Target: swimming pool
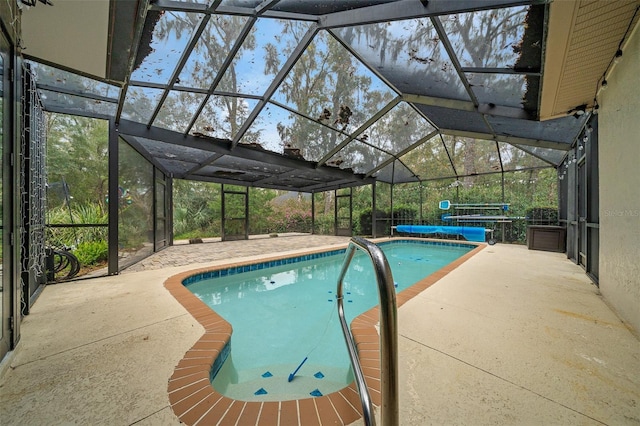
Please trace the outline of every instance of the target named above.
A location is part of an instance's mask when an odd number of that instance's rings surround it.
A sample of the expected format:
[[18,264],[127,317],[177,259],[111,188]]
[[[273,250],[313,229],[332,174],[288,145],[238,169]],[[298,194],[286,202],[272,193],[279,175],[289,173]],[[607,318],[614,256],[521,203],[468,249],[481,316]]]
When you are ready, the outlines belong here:
[[[277,401],[324,395],[346,387],[353,379],[348,356],[335,308],[335,287],[344,256],[344,249],[212,271],[192,276],[183,281],[186,287],[233,326],[231,345],[227,346],[212,370],[212,386],[222,394],[237,400]],[[391,240],[379,244],[387,257],[399,292],[475,248],[473,245],[415,240]],[[377,290],[369,257],[357,251],[344,281],[345,310],[348,322],[377,304]],[[302,360],[306,360],[291,382],[286,380]]]
[[[239,401],[222,395],[211,385],[211,375],[231,339],[232,329],[230,324],[187,289],[183,283],[196,277],[214,274],[216,270],[245,268],[258,262],[283,262],[282,255],[275,253],[239,262],[232,258],[225,264],[186,271],[171,276],[165,282],[165,287],[203,329],[203,333],[177,363],[167,383],[167,391],[171,410],[185,424],[217,424],[221,422],[232,424],[351,424],[362,417],[358,392],[354,382],[336,392],[317,397],[313,396],[295,400],[273,401]],[[379,339],[375,326],[379,317],[377,306],[356,317],[351,324],[351,329],[357,348],[365,379],[373,404],[380,406],[382,402],[380,390],[381,373]],[[486,244],[472,244],[476,248],[396,295],[396,301],[399,308],[485,248]],[[296,252],[297,256],[316,255],[330,249],[323,247]],[[402,240],[417,240],[409,237]],[[377,240],[387,242],[387,238]]]

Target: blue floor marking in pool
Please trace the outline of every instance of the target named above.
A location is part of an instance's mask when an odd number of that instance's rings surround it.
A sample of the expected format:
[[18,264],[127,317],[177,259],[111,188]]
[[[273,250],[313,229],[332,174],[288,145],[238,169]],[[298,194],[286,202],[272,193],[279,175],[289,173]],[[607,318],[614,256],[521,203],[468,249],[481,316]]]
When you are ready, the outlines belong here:
[[295,375],[300,369],[307,360],[309,358],[307,357],[309,356],[305,357],[295,370],[290,374],[288,378],[288,382],[291,382],[293,379]]
[[272,373],[271,373],[268,371],[262,374],[263,379],[264,378],[268,378],[273,376]]
[[258,389],[255,393],[254,391],[254,395],[264,395],[268,393],[264,388],[262,388]]
[[324,395],[317,389],[316,389],[311,392],[310,391],[310,395],[314,396],[315,397],[320,397]]
[[323,373],[319,371],[318,372],[314,374],[314,377],[318,379],[321,379],[325,377]]

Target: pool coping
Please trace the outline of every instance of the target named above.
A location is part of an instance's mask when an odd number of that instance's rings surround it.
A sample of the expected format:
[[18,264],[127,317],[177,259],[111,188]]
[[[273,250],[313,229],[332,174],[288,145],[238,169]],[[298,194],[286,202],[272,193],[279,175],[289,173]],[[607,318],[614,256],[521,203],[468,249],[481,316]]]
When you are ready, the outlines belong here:
[[[190,425],[208,425],[212,424],[227,425],[245,424],[264,425],[297,425],[350,424],[362,417],[360,399],[354,382],[340,390],[323,396],[285,401],[244,401],[232,399],[221,394],[214,389],[210,381],[210,373],[213,365],[230,340],[232,332],[231,325],[197,297],[183,284],[183,280],[196,274],[217,270],[282,259],[285,255],[281,253],[277,256],[267,256],[240,262],[230,262],[222,265],[194,269],[173,275],[165,281],[164,286],[172,295],[204,328],[204,333],[177,364],[169,380],[167,389],[171,409],[181,422]],[[375,326],[379,320],[379,307],[374,307],[355,318],[351,323],[350,327],[373,404],[379,407],[381,403],[380,380],[379,336]],[[483,243],[462,242],[475,248],[447,265],[397,294],[396,303],[398,308],[468,260],[487,246]],[[398,237],[371,240],[377,242],[400,240],[412,240],[442,242],[459,244],[459,241]],[[291,253],[287,253],[286,258],[311,255],[328,251],[327,247]],[[335,250],[347,249],[348,244],[331,247]]]

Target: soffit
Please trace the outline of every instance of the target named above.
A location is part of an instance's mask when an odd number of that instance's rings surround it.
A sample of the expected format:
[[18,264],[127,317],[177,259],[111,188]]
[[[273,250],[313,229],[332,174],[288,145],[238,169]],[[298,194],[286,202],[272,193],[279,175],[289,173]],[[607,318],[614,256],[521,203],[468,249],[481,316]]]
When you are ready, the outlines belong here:
[[22,30],[20,45],[25,55],[42,62],[55,64],[59,66],[102,78],[106,78],[106,72],[110,0],[102,0],[80,1],[74,0],[56,0],[54,6],[37,3],[33,7],[22,6],[21,26]]
[[579,106],[584,105],[588,108],[593,108],[597,92],[606,72],[610,71],[613,59],[618,49],[622,47],[624,52],[623,37],[638,21],[637,9],[640,5],[640,0],[599,1],[587,0],[578,1],[556,1],[551,3],[545,57],[543,87],[540,111],[541,120],[565,115]]

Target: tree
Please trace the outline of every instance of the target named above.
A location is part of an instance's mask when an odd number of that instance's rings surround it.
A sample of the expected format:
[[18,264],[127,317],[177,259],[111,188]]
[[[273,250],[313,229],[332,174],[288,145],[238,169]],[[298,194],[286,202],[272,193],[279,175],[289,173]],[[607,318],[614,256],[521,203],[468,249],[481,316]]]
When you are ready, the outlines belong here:
[[67,183],[71,203],[77,205],[96,204],[105,212],[105,202],[108,192],[108,123],[102,120],[59,114],[47,114],[47,171],[49,208],[66,205],[67,199],[63,185],[63,181]]
[[221,193],[219,184],[175,179],[173,186],[174,216],[174,233],[176,239],[187,238],[220,236],[221,228]]

